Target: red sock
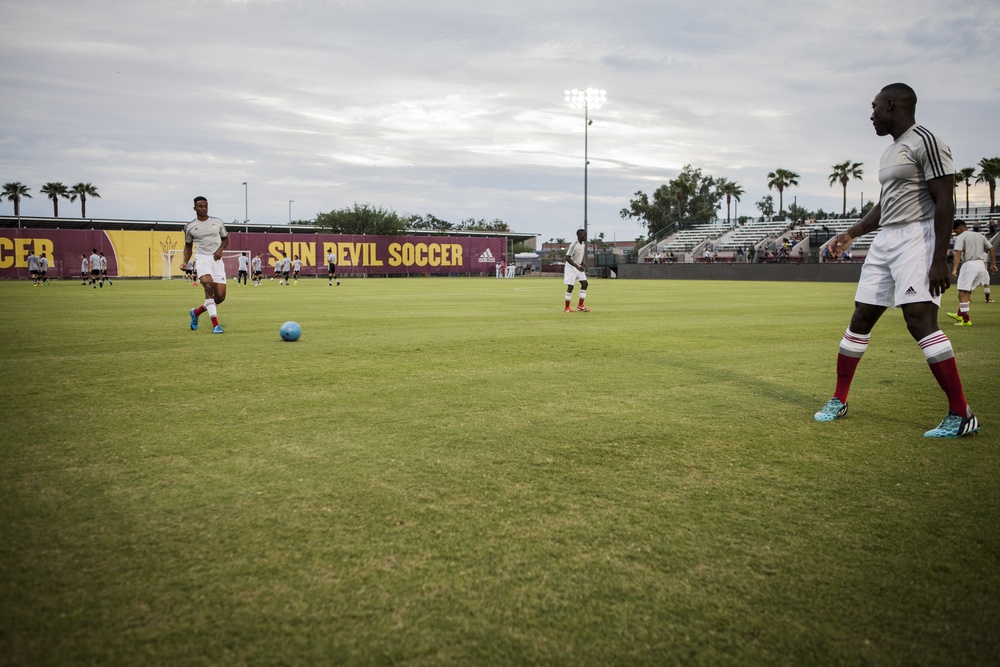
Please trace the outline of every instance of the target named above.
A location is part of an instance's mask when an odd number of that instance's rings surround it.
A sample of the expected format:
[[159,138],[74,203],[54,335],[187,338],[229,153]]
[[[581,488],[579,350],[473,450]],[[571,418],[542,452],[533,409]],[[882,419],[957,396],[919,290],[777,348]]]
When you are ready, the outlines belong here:
[[202,305],[194,309],[194,315],[197,317],[201,317],[199,316],[208,310]]
[[846,405],[849,391],[857,368],[862,357],[853,357],[842,354],[838,354],[836,367],[837,375],[836,388],[833,396]]
[[952,357],[938,362],[929,364],[930,369],[948,398],[949,404],[949,410],[964,417],[968,417],[971,413],[963,389],[955,359]]
[[213,326],[219,326],[219,322],[217,317],[211,317],[211,319]]

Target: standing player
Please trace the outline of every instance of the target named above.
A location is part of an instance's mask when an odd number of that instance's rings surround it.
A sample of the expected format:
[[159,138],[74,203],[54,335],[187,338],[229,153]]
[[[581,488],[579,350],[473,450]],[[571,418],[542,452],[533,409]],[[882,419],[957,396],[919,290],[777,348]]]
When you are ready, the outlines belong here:
[[950,284],[946,255],[954,220],[954,167],[949,146],[915,121],[916,94],[908,85],[898,83],[883,87],[872,103],[871,121],[878,136],[891,135],[894,141],[881,157],[878,176],[882,187],[879,203],[852,227],[827,242],[836,255],[846,250],[854,239],[881,227],[866,256],[855,298],[855,310],[839,348],[836,367],[837,381],[833,397],[813,417],[823,423],[846,416],[848,392],[858,365],[869,343],[872,329],[888,307],[901,307],[908,331],[921,348],[933,374],[948,399],[949,411],[938,427],[924,433],[925,437],[946,438],[965,436],[981,428],[966,400],[950,340],[939,328],[937,320],[941,297]]
[[585,246],[586,232],[582,228],[576,231],[577,239],[569,247],[566,253],[564,271],[564,282],[566,286],[564,312],[573,312],[570,306],[573,288],[576,282],[580,283],[578,306],[576,310],[580,312],[589,312],[589,308],[585,307],[586,292],[588,285],[585,260]]
[[101,258],[96,248],[92,249],[92,253],[89,258],[89,262],[91,279],[91,283],[96,290],[98,281],[100,282],[100,287],[103,288],[103,280],[101,277]]
[[338,286],[341,285],[336,275],[336,265],[337,257],[332,247],[331,247],[326,256],[326,259],[328,267],[328,286],[332,286],[334,280]]
[[208,311],[213,325],[212,334],[223,334],[217,315],[217,306],[226,299],[226,279],[225,268],[222,257],[229,241],[227,231],[222,220],[208,215],[208,200],[200,196],[194,199],[194,208],[197,218],[185,226],[185,243],[182,265],[188,266],[193,262],[195,271],[205,291],[205,303],[189,311],[191,317],[190,328],[197,331],[199,315]]
[[262,262],[260,253],[257,253],[252,260],[252,267],[253,275],[252,279],[255,286],[259,286],[262,279]]
[[250,266],[250,260],[245,251],[238,258],[238,275],[237,284],[242,282],[244,286],[247,286],[247,279]]
[[301,260],[298,256],[294,256],[294,261],[292,265],[292,271],[295,283],[297,286],[298,279],[302,264]]
[[32,250],[29,250],[27,257],[27,266],[34,286],[39,285],[39,260]]
[[89,273],[89,262],[85,254],[81,254],[81,269],[82,285],[86,286]]
[[46,253],[42,252],[38,260],[39,270],[39,279],[42,284],[48,284],[49,280],[47,277],[48,261]]
[[108,280],[107,281],[110,287],[113,283],[110,279],[107,274],[107,259],[102,251],[100,254],[100,262],[101,270],[102,286],[104,280]]
[[288,256],[284,256],[282,260],[281,267],[281,271],[284,278],[284,285],[290,285],[291,265],[291,261]]
[[[956,221],[954,227],[957,235],[954,246],[954,256],[952,277],[957,279],[959,307],[958,313],[947,313],[948,317],[957,320],[956,326],[971,326],[970,314],[971,294],[977,285],[983,285],[986,303],[992,303],[990,288],[990,272],[996,273],[998,269],[996,262],[996,250],[982,234],[968,229],[965,221]],[[987,270],[986,262],[987,255],[991,261]]]

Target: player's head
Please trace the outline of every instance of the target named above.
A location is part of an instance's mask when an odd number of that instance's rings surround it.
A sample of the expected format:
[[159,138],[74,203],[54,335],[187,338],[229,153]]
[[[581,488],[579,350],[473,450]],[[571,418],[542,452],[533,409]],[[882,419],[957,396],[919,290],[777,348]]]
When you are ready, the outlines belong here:
[[953,226],[953,231],[957,233],[961,233],[967,230],[967,223],[963,220],[956,220]]
[[96,248],[92,249],[92,254],[97,254],[98,251],[97,251]]
[[576,233],[578,241],[585,241],[586,237],[586,231],[583,229],[578,229]]
[[248,253],[244,252],[243,251],[242,256],[246,256],[247,254]]
[[194,209],[199,220],[205,220],[208,216],[208,199],[202,196],[194,197]]
[[894,83],[883,87],[872,102],[871,122],[879,136],[891,135],[897,137],[914,124],[915,110],[917,99],[916,94],[911,87],[903,83]]

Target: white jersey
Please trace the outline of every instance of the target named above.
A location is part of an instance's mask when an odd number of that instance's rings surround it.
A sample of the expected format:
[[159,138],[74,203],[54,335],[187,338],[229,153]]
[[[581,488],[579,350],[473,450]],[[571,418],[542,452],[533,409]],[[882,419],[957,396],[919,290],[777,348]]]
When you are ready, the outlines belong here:
[[88,273],[89,271],[89,262],[87,258],[83,257],[81,261],[81,272],[84,273]]
[[884,152],[880,161],[878,178],[882,187],[880,200],[881,212],[880,226],[909,223],[933,219],[935,205],[929,194],[926,181],[946,176],[955,172],[950,149],[946,144],[920,125],[914,125],[905,132]]
[[302,264],[302,260],[296,259],[293,264],[293,271],[295,272],[299,272],[301,268]]
[[255,256],[252,261],[253,271],[259,273],[262,269],[262,262],[260,257]]
[[227,237],[228,233],[222,220],[214,217],[210,217],[203,221],[196,219],[187,224],[185,228],[185,244],[193,243],[193,254],[212,255],[221,247],[223,237]]
[[48,260],[45,256],[38,259],[39,263],[39,268],[40,272],[47,272],[48,264]]
[[584,244],[579,241],[573,241],[567,250],[566,257],[574,262],[578,266],[583,264],[584,258]]
[[107,258],[101,254],[100,259],[100,267],[102,271],[106,271],[107,267]]
[[990,255],[989,251],[991,247],[990,242],[981,234],[968,229],[957,237],[954,244],[954,250],[962,253],[961,259],[963,264],[968,261],[986,261]]
[[291,266],[291,262],[289,258],[285,257],[281,262],[281,267],[284,272],[288,272]]
[[329,265],[335,265],[337,260],[337,258],[336,254],[331,251],[327,254],[326,258]]
[[249,264],[250,260],[246,255],[241,254],[238,258],[238,271],[247,272],[249,268]]
[[99,271],[101,264],[101,257],[97,254],[92,254],[90,257],[89,264],[91,268],[91,271]]

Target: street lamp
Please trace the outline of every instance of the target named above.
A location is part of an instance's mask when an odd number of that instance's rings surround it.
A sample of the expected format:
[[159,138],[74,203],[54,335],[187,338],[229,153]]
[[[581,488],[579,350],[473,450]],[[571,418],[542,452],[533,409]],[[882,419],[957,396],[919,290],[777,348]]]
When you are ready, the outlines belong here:
[[245,192],[245,215],[244,222],[247,226],[249,221],[248,214],[248,182],[242,182]]
[[589,239],[588,216],[588,179],[589,157],[589,127],[592,122],[589,117],[589,108],[599,109],[606,101],[606,91],[602,89],[587,88],[586,90],[573,89],[564,91],[565,95],[565,100],[571,108],[584,110],[585,128],[585,154],[584,187],[584,229],[585,233],[584,250],[585,261],[587,256],[587,243]]
[[289,225],[291,225],[292,218],[291,215],[291,206],[294,201],[295,200],[289,200],[288,203],[288,217]]

